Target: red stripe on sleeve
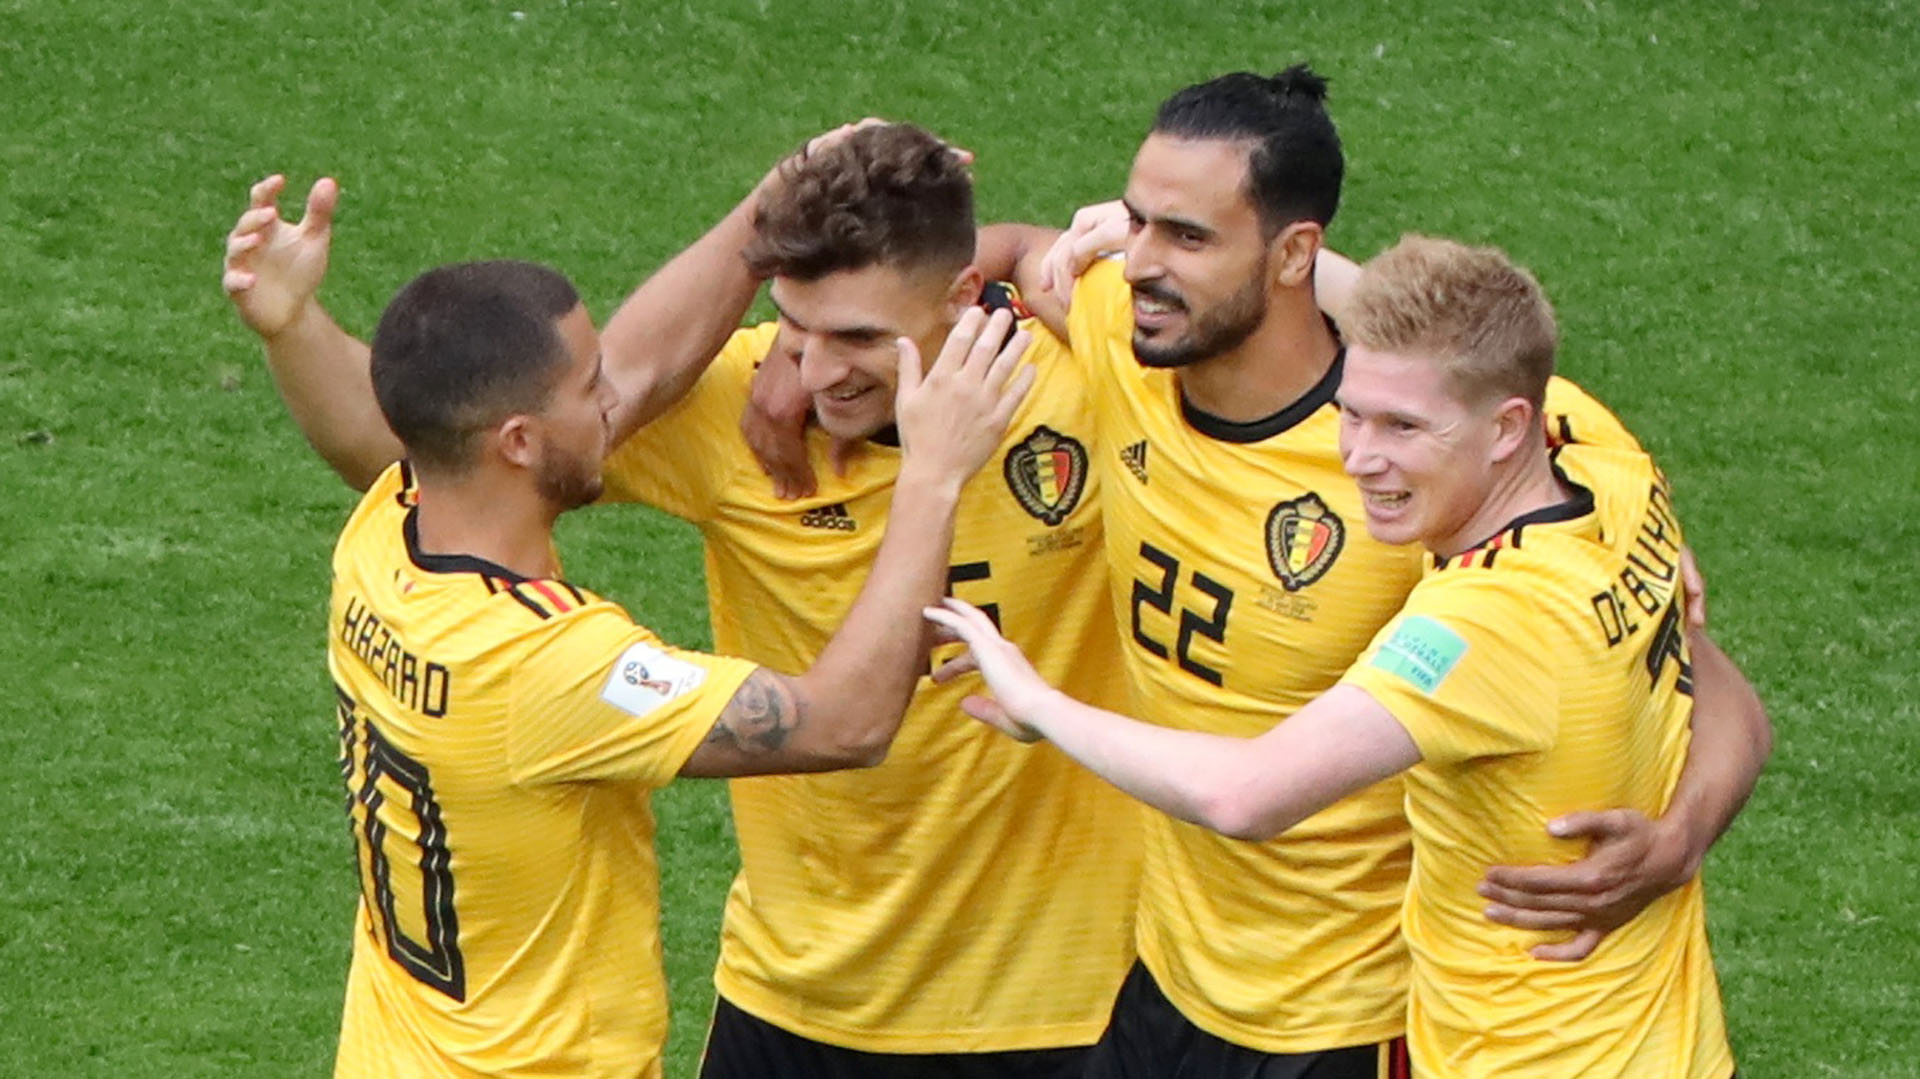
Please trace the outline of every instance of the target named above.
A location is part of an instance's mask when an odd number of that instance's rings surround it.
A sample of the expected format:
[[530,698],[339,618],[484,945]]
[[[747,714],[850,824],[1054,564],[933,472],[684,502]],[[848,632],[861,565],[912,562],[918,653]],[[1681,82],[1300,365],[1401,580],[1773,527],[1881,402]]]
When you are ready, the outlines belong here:
[[552,604],[558,612],[564,613],[574,608],[559,593],[548,586],[546,582],[537,580],[526,582],[536,590]]

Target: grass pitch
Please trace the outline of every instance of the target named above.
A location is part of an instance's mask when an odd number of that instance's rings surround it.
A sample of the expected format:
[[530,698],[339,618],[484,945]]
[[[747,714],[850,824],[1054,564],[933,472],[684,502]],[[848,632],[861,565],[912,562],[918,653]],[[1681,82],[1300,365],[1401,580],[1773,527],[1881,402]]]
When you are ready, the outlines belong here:
[[[352,498],[301,443],[216,284],[221,238],[259,175],[339,176],[345,190],[328,303],[361,331],[399,283],[433,262],[490,255],[542,259],[568,271],[601,317],[644,275],[729,206],[776,156],[813,131],[868,113],[922,122],[977,151],[982,217],[1063,221],[1074,204],[1115,195],[1156,101],[1216,72],[1310,60],[1331,78],[1351,176],[1333,243],[1363,257],[1413,229],[1502,244],[1541,275],[1564,320],[1564,369],[1614,405],[1664,460],[1711,582],[1716,632],[1765,692],[1780,735],[1770,775],[1708,867],[1716,953],[1743,1075],[1920,1076],[1915,871],[1920,855],[1916,665],[1916,283],[1920,11],[1908,0],[1821,4],[1580,2],[1297,5],[823,3],[816,0],[560,0],[195,4],[165,0],[0,2],[0,562],[17,594],[0,626],[0,673],[14,718],[0,727],[0,815],[14,826],[0,853],[0,1076],[327,1075],[343,983],[352,895],[320,646],[328,549]],[[686,782],[661,797],[667,945],[676,998],[671,1073],[690,1076],[707,1010],[718,908],[733,858],[720,785]],[[577,514],[562,530],[570,571],[679,642],[705,641],[696,541],[686,528],[639,511]]]

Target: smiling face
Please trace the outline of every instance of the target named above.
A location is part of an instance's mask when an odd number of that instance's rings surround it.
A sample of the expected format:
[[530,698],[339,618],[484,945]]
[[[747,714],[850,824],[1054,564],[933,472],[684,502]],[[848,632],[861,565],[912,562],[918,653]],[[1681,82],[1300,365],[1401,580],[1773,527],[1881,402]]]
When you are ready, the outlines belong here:
[[799,364],[802,385],[810,393],[819,423],[834,438],[848,441],[868,438],[892,424],[899,357],[896,339],[904,336],[918,344],[924,363],[932,363],[963,304],[956,305],[958,283],[939,273],[911,272],[883,263],[806,280],[776,276],[769,291],[781,317],[778,347]]
[[1248,190],[1249,143],[1240,140],[1183,138],[1157,133],[1147,137],[1134,162],[1125,197],[1131,221],[1125,274],[1133,289],[1134,353],[1141,364],[1156,367],[1180,367],[1231,351],[1247,339],[1268,315],[1272,246]]
[[1531,411],[1524,400],[1473,402],[1456,393],[1443,365],[1427,357],[1376,350],[1358,344],[1350,345],[1337,398],[1341,413],[1340,443],[1344,467],[1360,487],[1369,534],[1388,544],[1419,543],[1437,552],[1451,552],[1486,538],[1467,534],[1494,488],[1497,464],[1513,452],[1510,423],[1503,423],[1503,413],[1516,404]]

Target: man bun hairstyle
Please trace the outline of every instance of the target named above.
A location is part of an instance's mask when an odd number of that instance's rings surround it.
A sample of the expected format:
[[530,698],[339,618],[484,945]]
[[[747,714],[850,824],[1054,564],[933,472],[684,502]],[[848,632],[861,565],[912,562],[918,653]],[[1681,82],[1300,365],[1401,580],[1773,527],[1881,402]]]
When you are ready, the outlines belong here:
[[1269,240],[1290,224],[1305,220],[1327,226],[1337,211],[1344,171],[1344,158],[1338,134],[1325,107],[1328,82],[1304,64],[1296,64],[1270,77],[1239,71],[1179,90],[1159,107],[1151,132],[1182,139],[1226,139],[1249,143],[1248,196],[1257,209]]
[[379,407],[412,461],[428,469],[457,475],[472,464],[476,436],[513,414],[537,411],[546,404],[570,357],[555,322],[580,304],[578,294],[565,276],[545,266],[520,261],[485,261],[447,265],[425,272],[404,286],[387,306],[372,338],[371,378]]
[[839,272],[883,264],[904,270],[957,273],[974,259],[975,229],[972,182],[965,165],[946,143],[923,129],[905,123],[864,127],[818,150],[799,152],[780,164],[778,186],[755,208],[755,235],[743,254],[749,266],[760,277],[780,276],[811,281]]
[[1541,409],[1547,384],[1554,371],[1557,331],[1553,310],[1537,280],[1498,248],[1468,246],[1449,240],[1410,234],[1365,264],[1341,328],[1350,342],[1378,351],[1430,357],[1443,366],[1454,389],[1463,399],[1477,402],[1522,397]]

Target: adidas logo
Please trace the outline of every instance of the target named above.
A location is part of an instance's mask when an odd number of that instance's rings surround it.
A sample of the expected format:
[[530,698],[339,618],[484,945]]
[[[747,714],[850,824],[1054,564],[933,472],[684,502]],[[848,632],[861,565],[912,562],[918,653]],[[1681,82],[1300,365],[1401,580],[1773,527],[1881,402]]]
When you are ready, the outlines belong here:
[[1147,464],[1148,443],[1144,439],[1124,447],[1120,451],[1121,458],[1128,469],[1141,484],[1148,483]]
[[805,527],[851,532],[857,530],[857,524],[848,511],[844,503],[835,503],[808,511],[801,516],[800,523]]

